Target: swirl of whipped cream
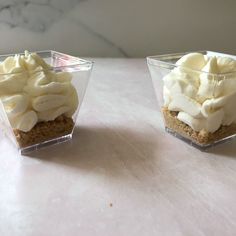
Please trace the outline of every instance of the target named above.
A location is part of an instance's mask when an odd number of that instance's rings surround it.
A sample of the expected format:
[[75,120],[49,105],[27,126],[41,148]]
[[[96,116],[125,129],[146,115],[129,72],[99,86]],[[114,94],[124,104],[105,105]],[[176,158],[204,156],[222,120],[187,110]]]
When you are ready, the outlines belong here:
[[236,62],[234,59],[225,57],[209,57],[200,53],[190,53],[179,59],[176,63],[177,67],[163,78],[164,84],[163,94],[164,100],[164,104],[170,111],[179,111],[177,118],[181,121],[187,124],[196,131],[206,130],[206,131],[214,133],[221,125],[229,125],[236,122],[236,112],[234,106],[236,99]]
[[63,114],[71,118],[78,106],[78,98],[76,90],[71,82],[72,77],[71,73],[65,72],[56,72],[52,71],[50,66],[41,58],[35,53],[29,54],[26,50],[25,55],[16,55],[13,57],[6,58],[0,65],[0,72],[2,75],[0,78],[0,98],[4,107],[9,120],[13,128],[27,132],[32,129],[37,122],[53,120]]

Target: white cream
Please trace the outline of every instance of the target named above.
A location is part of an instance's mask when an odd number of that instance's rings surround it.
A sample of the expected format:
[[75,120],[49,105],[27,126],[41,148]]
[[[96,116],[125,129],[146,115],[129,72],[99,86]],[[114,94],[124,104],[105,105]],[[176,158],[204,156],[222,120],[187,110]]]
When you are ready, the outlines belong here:
[[164,77],[164,88],[163,92],[164,100],[164,104],[170,111],[179,111],[177,118],[181,121],[187,124],[196,131],[205,130],[209,132],[215,132],[222,125],[229,125],[236,122],[236,111],[235,107],[236,101],[236,61],[230,58],[222,57],[211,57],[198,53],[191,53],[184,56],[176,62],[177,67]]
[[71,82],[72,74],[67,72],[56,72],[52,71],[50,66],[41,58],[35,53],[30,54],[26,51],[24,55],[16,55],[13,57],[6,58],[0,65],[0,91],[0,98],[2,102],[9,120],[13,128],[27,132],[32,129],[37,122],[53,120],[63,114],[64,114],[70,118],[78,107],[78,97],[75,89]]

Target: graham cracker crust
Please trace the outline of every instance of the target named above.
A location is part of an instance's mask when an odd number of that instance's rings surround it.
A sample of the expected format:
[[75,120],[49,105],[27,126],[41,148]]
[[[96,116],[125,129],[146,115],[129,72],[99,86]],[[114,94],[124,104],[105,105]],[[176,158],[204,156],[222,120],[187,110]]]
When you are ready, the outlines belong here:
[[42,122],[37,123],[30,131],[26,132],[16,129],[14,131],[19,146],[23,148],[26,147],[36,144],[51,140],[55,138],[70,134],[72,132],[74,125],[72,118],[67,117],[63,115],[56,118],[56,119],[52,121]]
[[172,130],[186,138],[191,140],[196,143],[203,145],[211,144],[215,142],[232,135],[236,134],[236,124],[234,123],[228,126],[221,126],[218,130],[213,133],[208,132],[204,130],[202,130],[199,132],[195,131],[189,126],[181,121],[177,119],[178,112],[168,110],[166,107],[163,107],[162,110],[165,122],[166,127],[167,127]]

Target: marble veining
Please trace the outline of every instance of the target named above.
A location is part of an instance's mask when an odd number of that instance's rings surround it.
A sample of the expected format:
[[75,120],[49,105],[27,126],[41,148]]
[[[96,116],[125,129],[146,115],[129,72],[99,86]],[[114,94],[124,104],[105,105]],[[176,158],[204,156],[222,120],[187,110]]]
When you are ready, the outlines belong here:
[[214,1],[214,9],[211,4],[205,4],[203,7],[200,1],[190,1],[176,0],[157,0],[133,1],[121,0],[117,1],[103,0],[0,0],[0,25],[1,35],[0,54],[21,52],[27,49],[31,51],[50,49],[60,51],[77,56],[100,57],[145,57],[151,55],[188,51],[207,50],[222,52],[235,55],[236,51],[234,44],[236,35],[234,30],[236,22],[235,13],[236,1],[230,1],[226,4],[222,4],[222,1],[218,0]]
[[[79,3],[89,0],[69,0],[65,1],[61,0],[10,0],[8,1],[0,1],[0,27],[6,28],[11,31],[24,30],[29,33],[33,36],[36,34],[48,34],[48,31],[53,30],[55,23],[66,21],[70,21],[70,27],[76,31],[81,31],[77,29],[85,30],[88,36],[92,39],[102,43],[116,54],[123,57],[128,57],[127,52],[118,45],[104,35],[94,30],[86,24],[86,22],[76,18],[70,17],[70,13],[74,8],[78,7]],[[63,32],[63,27],[61,27],[61,28]],[[76,36],[78,38],[78,32]]]
[[119,53],[119,55],[123,57],[128,58],[130,57],[126,51],[120,46],[116,44],[112,41],[110,40],[102,34],[97,31],[96,31],[91,28],[86,24],[82,21],[78,19],[71,19],[72,22],[76,22],[77,24],[78,25],[84,29],[90,34],[91,34],[91,37],[93,37],[100,41],[103,41],[107,46],[112,48]]
[[65,1],[47,0],[11,0],[7,1],[2,1],[0,4],[0,24],[3,24],[11,28],[19,27],[27,29],[32,31],[39,32],[43,32],[47,30],[51,25],[80,2],[84,0],[69,0]]

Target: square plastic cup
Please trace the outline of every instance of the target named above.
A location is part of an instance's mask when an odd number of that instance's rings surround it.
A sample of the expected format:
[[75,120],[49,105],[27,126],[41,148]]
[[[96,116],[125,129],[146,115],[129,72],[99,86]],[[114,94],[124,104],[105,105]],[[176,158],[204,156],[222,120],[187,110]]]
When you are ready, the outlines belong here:
[[[56,144],[67,141],[72,139],[72,135],[75,127],[76,122],[83,100],[88,84],[93,65],[93,63],[89,61],[76,57],[68,55],[59,52],[48,50],[50,51],[42,51],[36,52],[42,59],[48,63],[51,67],[49,71],[60,72],[69,72],[72,77],[71,83],[72,83],[77,93],[79,102],[78,106],[72,117],[70,119],[64,118],[56,118],[57,125],[49,122],[46,128],[43,124],[41,129],[39,126],[38,130],[33,133],[22,132],[19,134],[13,129],[7,115],[6,108],[0,98],[0,126],[1,130],[12,142],[19,151],[22,154],[36,150],[49,145]],[[0,74],[0,82],[4,80],[8,76],[24,76],[25,71],[20,75],[19,71],[18,73],[4,74]],[[15,56],[10,54],[8,55],[0,55],[0,62],[4,61],[8,56]],[[20,141],[21,138],[25,139],[24,142],[28,137],[29,145],[25,141],[23,145]],[[67,128],[63,129],[64,123],[67,123]],[[39,135],[39,138],[36,136]],[[38,71],[34,73],[38,73]],[[0,89],[1,92],[1,86]]]
[[[227,112],[232,111],[236,103],[236,71],[225,73],[219,73],[215,74],[191,69],[175,64],[179,59],[189,53],[179,53],[177,54],[169,54],[157,56],[151,56],[147,57],[147,62],[154,88],[164,123],[165,130],[169,133],[193,146],[203,150],[236,137],[236,116],[234,122],[228,125],[222,124],[218,130],[211,132],[204,130],[197,131],[192,129],[189,125],[178,119],[178,115],[182,115],[181,111],[171,111],[168,107],[164,98],[165,92],[164,79],[173,71],[179,72],[179,81],[182,75],[187,76],[190,80],[194,78],[198,78],[199,76],[203,76],[209,80],[212,85],[210,89],[213,99],[219,98],[224,95],[219,93],[222,89],[222,85],[226,82],[232,81],[232,88],[234,92],[227,95],[227,92],[222,105],[215,109],[221,109],[224,113],[225,117],[227,117]],[[228,57],[236,59],[236,56],[208,51],[202,51],[198,52],[211,57]],[[203,108],[203,101],[199,103],[200,110],[202,113]],[[182,96],[181,91],[179,91],[180,97]]]

